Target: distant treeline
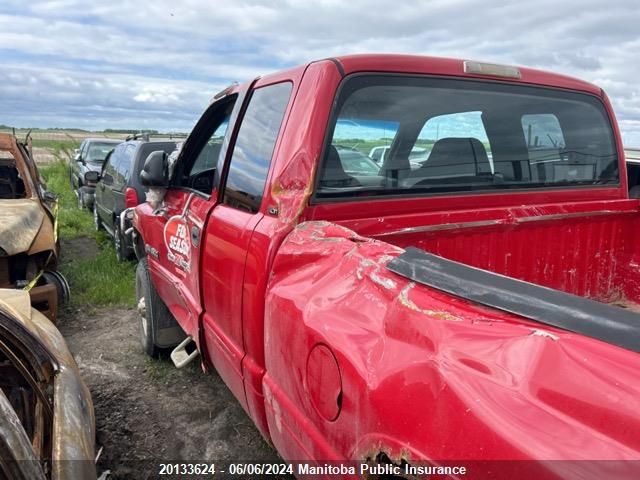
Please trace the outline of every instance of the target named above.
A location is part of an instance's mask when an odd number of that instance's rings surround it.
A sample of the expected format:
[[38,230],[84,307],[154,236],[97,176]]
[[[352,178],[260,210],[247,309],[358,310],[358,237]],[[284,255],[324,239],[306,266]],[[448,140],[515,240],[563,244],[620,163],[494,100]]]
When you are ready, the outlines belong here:
[[[22,131],[45,132],[49,131],[70,132],[87,133],[122,134],[147,134],[154,135],[163,134],[165,133],[154,129],[143,129],[139,130],[133,129],[105,129],[101,131],[97,130],[93,131],[79,128],[22,128],[9,126],[4,124],[0,124],[0,130],[8,130],[10,131],[15,128],[16,131]],[[180,132],[170,132],[170,134],[180,135]]]

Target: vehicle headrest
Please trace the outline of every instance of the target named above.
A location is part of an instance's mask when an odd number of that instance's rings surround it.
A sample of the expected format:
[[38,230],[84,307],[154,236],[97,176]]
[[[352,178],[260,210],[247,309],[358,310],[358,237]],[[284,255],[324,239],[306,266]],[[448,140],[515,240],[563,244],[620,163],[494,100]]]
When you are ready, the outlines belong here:
[[440,176],[453,175],[477,175],[483,173],[491,173],[491,169],[485,147],[477,138],[457,138],[449,137],[438,140],[434,144],[428,159],[419,170],[420,175],[436,175]]

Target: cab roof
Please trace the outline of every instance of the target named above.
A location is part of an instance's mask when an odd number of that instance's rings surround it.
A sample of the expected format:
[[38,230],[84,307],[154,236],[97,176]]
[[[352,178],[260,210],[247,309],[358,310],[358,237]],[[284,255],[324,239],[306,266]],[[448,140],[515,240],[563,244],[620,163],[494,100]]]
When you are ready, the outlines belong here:
[[[596,95],[601,95],[602,91],[599,87],[588,82],[568,76],[525,67],[516,67],[505,65],[503,67],[517,68],[520,73],[520,78],[507,78],[497,75],[470,73],[465,72],[465,62],[470,60],[425,56],[390,54],[359,54],[336,57],[328,60],[337,62],[341,67],[345,75],[360,72],[387,72],[455,76],[461,78],[481,78],[499,80],[525,84],[532,84],[583,91]],[[485,65],[496,65],[482,62],[473,62]]]

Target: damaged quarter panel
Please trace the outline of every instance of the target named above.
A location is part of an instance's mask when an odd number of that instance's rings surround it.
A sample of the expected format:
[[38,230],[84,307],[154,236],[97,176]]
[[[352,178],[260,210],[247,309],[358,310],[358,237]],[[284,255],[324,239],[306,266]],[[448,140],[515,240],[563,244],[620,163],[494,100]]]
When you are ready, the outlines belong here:
[[[265,388],[272,441],[286,458],[334,458],[368,459],[383,451],[393,458],[424,460],[536,459],[541,460],[579,459],[640,460],[640,391],[637,380],[640,361],[635,353],[592,339],[479,305],[415,283],[386,269],[386,264],[404,251],[400,248],[360,236],[340,226],[326,222],[304,222],[285,240],[276,258],[266,300],[266,365]],[[310,375],[306,360],[317,345],[327,345],[338,365],[342,385],[337,389],[331,373]],[[314,403],[319,395],[327,395],[339,413],[335,419],[322,417]],[[290,435],[297,437],[297,446],[284,440]]]

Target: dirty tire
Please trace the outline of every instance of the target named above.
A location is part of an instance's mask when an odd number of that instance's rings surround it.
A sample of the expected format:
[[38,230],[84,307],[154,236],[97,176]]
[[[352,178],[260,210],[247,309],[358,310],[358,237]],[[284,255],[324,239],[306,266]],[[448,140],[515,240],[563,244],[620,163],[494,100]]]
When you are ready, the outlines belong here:
[[113,238],[115,251],[118,262],[125,262],[128,258],[126,247],[121,231],[119,218],[116,218],[114,230],[114,234]]
[[94,201],[93,211],[94,227],[96,231],[98,231],[102,229],[102,223],[99,217],[96,204]]
[[[165,318],[172,315],[166,306],[159,296],[150,279],[147,258],[145,257],[139,260],[136,270],[136,297],[138,300],[138,310],[140,321],[140,336],[142,345],[145,352],[152,357],[157,357],[165,350],[155,345],[156,329],[156,325]],[[140,303],[144,297],[144,314],[142,311]]]
[[64,306],[69,303],[70,295],[69,286],[67,280],[59,272],[55,271],[44,271],[43,276],[48,284],[52,284],[56,287],[58,303],[58,307]]

